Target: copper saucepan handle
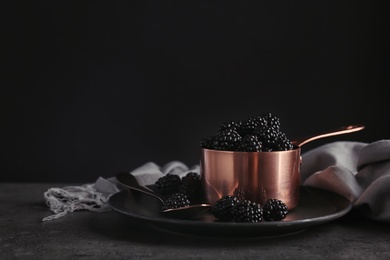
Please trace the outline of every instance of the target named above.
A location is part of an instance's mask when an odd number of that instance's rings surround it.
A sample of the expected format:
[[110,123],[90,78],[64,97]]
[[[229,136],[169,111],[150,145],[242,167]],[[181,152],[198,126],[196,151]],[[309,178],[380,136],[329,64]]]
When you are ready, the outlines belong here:
[[301,138],[295,139],[297,140],[292,141],[293,145],[299,147],[303,146],[305,144],[315,140],[328,137],[333,136],[350,133],[359,131],[364,129],[366,127],[362,125],[349,125],[351,126],[346,126],[338,128],[334,130],[324,132],[317,134],[312,135]]

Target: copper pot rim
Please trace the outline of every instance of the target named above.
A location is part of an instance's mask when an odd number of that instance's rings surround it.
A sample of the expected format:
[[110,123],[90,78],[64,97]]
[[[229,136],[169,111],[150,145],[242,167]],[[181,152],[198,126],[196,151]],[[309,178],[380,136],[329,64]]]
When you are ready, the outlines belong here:
[[285,153],[289,153],[296,152],[301,150],[301,147],[297,146],[294,146],[294,148],[290,150],[278,151],[266,151],[256,152],[238,151],[220,150],[214,149],[210,149],[201,147],[201,150],[210,151],[218,153],[226,153],[231,154],[229,153],[242,154],[268,154]]

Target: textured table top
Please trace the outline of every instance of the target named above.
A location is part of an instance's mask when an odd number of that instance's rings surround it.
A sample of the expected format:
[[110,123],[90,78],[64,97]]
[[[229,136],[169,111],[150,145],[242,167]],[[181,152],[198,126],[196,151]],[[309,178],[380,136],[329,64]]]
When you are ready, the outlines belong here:
[[52,213],[45,204],[43,194],[49,187],[61,187],[69,184],[37,183],[0,183],[0,259],[138,259],[294,259],[390,259],[390,225],[370,221],[353,211],[345,216],[334,221],[309,228],[301,232],[283,236],[265,237],[217,237],[175,233],[161,230],[112,211],[101,213],[85,211],[70,213],[60,219],[42,223],[42,219]]

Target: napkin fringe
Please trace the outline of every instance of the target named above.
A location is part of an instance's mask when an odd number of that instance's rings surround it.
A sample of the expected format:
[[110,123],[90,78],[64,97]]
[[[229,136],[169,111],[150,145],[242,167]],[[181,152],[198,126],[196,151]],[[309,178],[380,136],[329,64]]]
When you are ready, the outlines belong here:
[[105,196],[101,193],[96,191],[93,184],[85,184],[81,186],[68,186],[61,188],[50,188],[44,193],[44,197],[46,201],[46,203],[55,214],[46,217],[41,221],[47,221],[60,218],[67,214],[69,212],[86,209],[92,211],[101,212],[110,210],[110,207],[108,205],[108,200],[110,196]]

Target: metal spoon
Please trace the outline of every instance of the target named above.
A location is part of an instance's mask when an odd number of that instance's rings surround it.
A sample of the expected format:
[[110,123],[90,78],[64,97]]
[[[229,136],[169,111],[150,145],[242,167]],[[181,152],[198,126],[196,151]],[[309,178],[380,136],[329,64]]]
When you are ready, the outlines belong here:
[[[134,176],[128,172],[120,172],[116,174],[116,178],[121,185],[128,188],[154,197],[163,203],[164,203],[164,198],[151,189],[145,186],[139,184]],[[210,206],[211,205],[203,203],[201,204],[195,204],[184,207],[162,210],[161,212],[174,218],[188,218],[193,217],[209,210]]]

